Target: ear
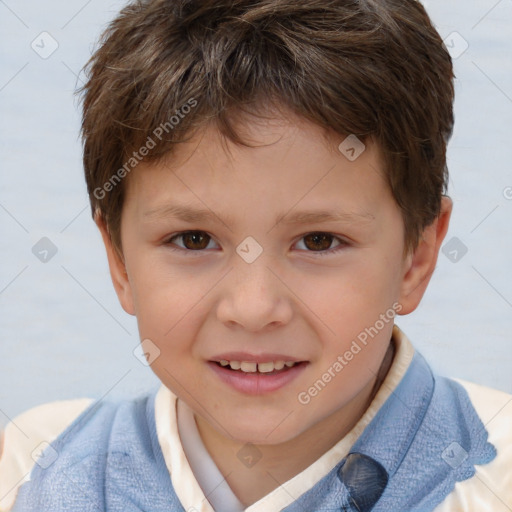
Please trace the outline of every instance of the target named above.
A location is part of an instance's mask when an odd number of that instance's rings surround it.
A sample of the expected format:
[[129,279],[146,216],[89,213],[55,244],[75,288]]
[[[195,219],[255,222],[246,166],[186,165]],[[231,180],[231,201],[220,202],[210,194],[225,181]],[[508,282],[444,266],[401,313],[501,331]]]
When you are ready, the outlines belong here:
[[132,292],[125,264],[121,256],[114,246],[103,218],[98,211],[93,218],[99,229],[106,249],[110,273],[113,284],[119,300],[123,308],[128,314],[135,315],[135,311]]
[[419,304],[426,290],[435,269],[440,248],[447,232],[454,202],[447,196],[442,196],[441,210],[439,215],[433,223],[425,228],[422,234],[421,239],[416,249],[406,257],[404,268],[404,273],[401,285],[399,303],[403,306],[399,314],[404,315],[408,314],[415,310]]

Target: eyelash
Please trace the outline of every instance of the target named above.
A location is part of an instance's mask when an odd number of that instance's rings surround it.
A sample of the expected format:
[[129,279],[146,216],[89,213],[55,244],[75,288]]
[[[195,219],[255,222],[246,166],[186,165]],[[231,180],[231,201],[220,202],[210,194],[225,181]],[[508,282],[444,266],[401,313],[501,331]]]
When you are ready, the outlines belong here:
[[[315,231],[304,234],[299,240],[299,241],[309,235],[327,235],[340,242],[335,248],[321,251],[317,251],[307,250],[306,252],[321,256],[330,255],[338,252],[350,245],[347,241],[331,233],[318,231]],[[169,246],[169,249],[174,251],[179,250],[189,253],[196,253],[200,254],[207,249],[192,250],[181,247],[171,247],[172,243],[172,240],[182,237],[188,234],[197,234],[195,233],[204,234],[211,239],[210,241],[215,240],[207,232],[198,230],[192,230],[190,231],[185,231],[174,234],[164,242],[164,245]]]

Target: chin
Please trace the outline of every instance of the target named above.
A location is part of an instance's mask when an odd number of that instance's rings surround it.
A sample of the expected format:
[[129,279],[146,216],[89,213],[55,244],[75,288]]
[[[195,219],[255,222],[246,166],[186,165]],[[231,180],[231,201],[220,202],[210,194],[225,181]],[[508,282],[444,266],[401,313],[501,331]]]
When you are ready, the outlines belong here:
[[258,423],[253,422],[252,424],[244,423],[238,423],[234,424],[233,421],[229,426],[229,433],[238,441],[242,443],[249,443],[257,445],[273,445],[285,443],[293,439],[302,433],[305,429],[295,425],[286,424],[282,417],[277,421],[268,421],[260,419]]

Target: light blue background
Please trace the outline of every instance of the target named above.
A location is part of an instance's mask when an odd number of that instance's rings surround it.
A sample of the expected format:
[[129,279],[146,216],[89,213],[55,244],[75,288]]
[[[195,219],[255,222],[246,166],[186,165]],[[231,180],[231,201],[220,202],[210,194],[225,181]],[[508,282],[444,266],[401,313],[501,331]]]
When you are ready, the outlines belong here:
[[[29,407],[52,400],[79,397],[122,397],[141,392],[158,380],[132,353],[138,342],[137,322],[121,309],[111,283],[101,239],[92,220],[82,171],[78,104],[73,95],[80,72],[105,24],[112,18],[124,2],[71,0],[64,1],[0,0],[0,252],[0,426]],[[456,236],[468,247],[468,253],[455,264],[442,254],[421,306],[410,316],[398,317],[397,322],[438,372],[512,392],[512,203],[503,193],[512,183],[512,1],[431,0],[425,4],[443,38],[456,31],[454,52],[463,48],[463,38],[470,47],[454,61],[456,74],[456,128],[449,147],[450,191],[455,207],[446,241]],[[45,30],[58,42],[58,49],[47,59],[40,58],[31,47],[31,42]],[[59,249],[50,262],[43,264],[32,254],[33,245],[46,235]]]

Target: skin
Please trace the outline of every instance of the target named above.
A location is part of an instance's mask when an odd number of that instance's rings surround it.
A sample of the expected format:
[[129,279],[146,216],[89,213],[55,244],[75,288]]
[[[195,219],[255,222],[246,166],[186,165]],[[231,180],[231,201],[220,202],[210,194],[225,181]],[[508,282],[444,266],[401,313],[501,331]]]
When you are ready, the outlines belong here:
[[[136,316],[141,340],[149,338],[161,351],[150,367],[165,385],[192,408],[204,444],[239,500],[247,507],[310,465],[344,436],[363,415],[379,385],[391,363],[390,340],[394,321],[390,321],[314,399],[304,406],[296,396],[310,387],[350,346],[359,333],[376,322],[395,303],[401,304],[400,315],[415,311],[429,283],[450,218],[453,202],[444,196],[440,217],[424,230],[418,247],[403,258],[404,230],[402,215],[384,178],[378,146],[371,142],[353,163],[336,148],[345,137],[327,133],[313,124],[291,116],[246,122],[243,133],[259,146],[253,149],[225,142],[214,127],[210,125],[166,160],[153,164],[141,163],[129,177],[121,224],[122,255],[116,253],[100,216],[95,217],[105,244],[113,283],[124,311]],[[266,395],[248,396],[224,384],[206,364],[218,353],[243,349],[252,353],[279,352],[309,363],[303,372],[287,386]],[[146,212],[178,203],[211,210],[220,221],[205,220],[189,222]],[[340,221],[286,224],[286,218],[299,210],[325,209],[365,215]],[[250,265],[235,250],[247,236],[252,236],[264,250]],[[236,454],[249,441],[263,454],[251,469],[243,465]],[[313,232],[332,234],[324,244],[304,237]],[[173,236],[191,230],[203,232],[200,240]]]

